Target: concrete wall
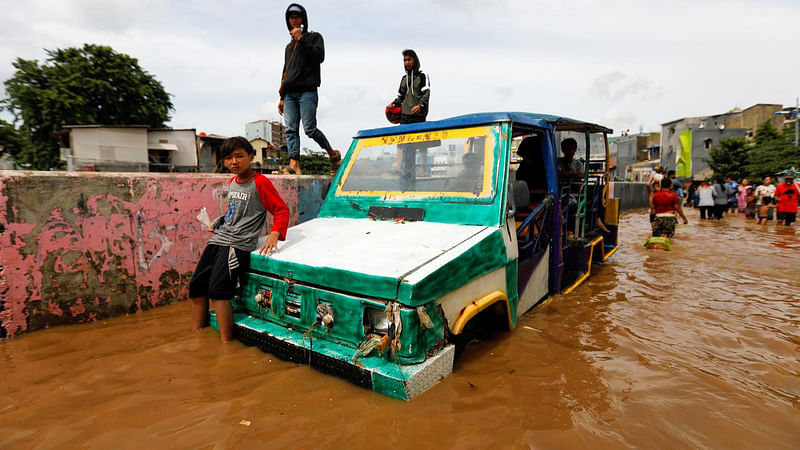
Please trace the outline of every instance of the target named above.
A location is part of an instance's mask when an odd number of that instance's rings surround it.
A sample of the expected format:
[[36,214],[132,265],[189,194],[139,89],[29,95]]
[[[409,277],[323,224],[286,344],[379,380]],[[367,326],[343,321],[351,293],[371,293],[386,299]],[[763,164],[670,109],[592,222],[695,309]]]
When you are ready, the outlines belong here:
[[695,126],[698,118],[686,118],[680,120],[662,125],[661,140],[661,151],[660,166],[674,169],[676,165],[676,159],[681,150],[681,145],[679,139],[680,132],[686,129],[690,126]]
[[697,174],[709,168],[708,160],[710,159],[710,150],[717,146],[721,139],[733,137],[745,137],[747,130],[739,128],[706,128],[700,129],[694,129],[692,133],[692,173]]
[[779,129],[783,127],[785,117],[774,113],[782,109],[782,105],[778,104],[757,104],[743,110],[739,113],[735,114],[728,118],[726,126],[733,128],[743,128],[751,132],[755,132],[761,124],[769,119],[775,127]]
[[626,211],[636,209],[649,207],[649,195],[646,187],[646,183],[628,182],[610,182],[610,197],[620,199],[620,211]]
[[646,137],[643,149],[644,148],[660,147],[661,137],[661,132],[649,132],[651,133],[646,133]]
[[[204,206],[212,217],[222,214],[228,176],[210,175],[179,175],[0,171],[0,339],[56,325],[86,322],[142,311],[186,299],[188,294],[188,281],[209,236],[195,217]],[[331,180],[326,177],[294,176],[269,177],[291,209],[291,225],[316,217]]]
[[198,172],[203,173],[214,173],[217,168],[216,163],[217,163],[216,158],[217,151],[222,141],[220,140],[214,140],[199,138],[198,141]]
[[617,173],[624,177],[628,166],[637,162],[638,143],[638,139],[635,135],[630,137],[621,138],[609,143],[612,153],[616,151],[617,157]]

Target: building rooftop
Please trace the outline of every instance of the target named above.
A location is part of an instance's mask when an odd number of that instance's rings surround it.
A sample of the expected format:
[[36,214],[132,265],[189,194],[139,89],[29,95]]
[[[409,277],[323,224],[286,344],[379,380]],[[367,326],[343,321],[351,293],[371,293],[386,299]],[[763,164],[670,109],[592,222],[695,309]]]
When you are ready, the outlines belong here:
[[760,103],[759,103],[758,103],[744,109],[742,111],[746,111],[753,108],[761,106],[778,107],[779,109],[783,107],[783,105],[781,104]]
[[163,128],[149,128],[149,131],[189,131],[196,132],[196,128],[173,128],[165,127]]
[[648,137],[653,133],[659,133],[657,132],[641,132],[643,133],[630,134],[623,136],[608,137],[609,143],[635,138],[642,137]]
[[197,130],[194,128],[181,128],[159,127],[150,127],[147,125],[128,124],[114,125],[88,124],[90,125],[67,125],[62,128],[65,129],[80,129],[103,128],[137,128],[135,129],[145,128],[149,131],[190,131],[194,132]]
[[741,113],[757,107],[765,107],[763,106],[780,108],[783,106],[779,104],[761,103],[757,103],[741,110],[735,108],[727,112],[722,113],[698,116],[694,116],[684,117],[666,122],[665,122],[660,125],[664,126],[679,122],[685,120],[692,120],[690,119],[698,120],[712,118],[717,118]]
[[126,124],[112,125],[108,125],[92,124],[90,125],[66,125],[62,128],[67,129],[71,129],[92,128],[151,128],[147,125]]

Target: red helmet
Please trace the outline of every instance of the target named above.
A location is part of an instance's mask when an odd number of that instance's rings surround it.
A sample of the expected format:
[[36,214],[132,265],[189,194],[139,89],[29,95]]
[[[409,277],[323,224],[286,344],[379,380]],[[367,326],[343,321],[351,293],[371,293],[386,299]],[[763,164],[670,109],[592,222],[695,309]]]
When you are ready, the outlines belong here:
[[400,124],[402,108],[393,104],[392,106],[387,106],[385,112],[386,117],[389,122],[393,124]]

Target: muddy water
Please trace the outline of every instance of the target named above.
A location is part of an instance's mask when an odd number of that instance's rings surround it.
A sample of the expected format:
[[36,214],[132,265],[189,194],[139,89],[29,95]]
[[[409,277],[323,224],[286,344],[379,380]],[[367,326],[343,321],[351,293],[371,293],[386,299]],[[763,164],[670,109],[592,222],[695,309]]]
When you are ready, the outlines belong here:
[[0,447],[46,448],[287,447],[330,447],[549,448],[799,448],[800,432],[800,230],[753,226],[736,217],[721,223],[700,223],[690,212],[691,225],[679,229],[674,252],[647,251],[639,247],[649,228],[644,214],[624,217],[623,249],[574,293],[524,317],[515,331],[469,347],[451,375],[433,389],[410,403],[393,400],[236,343],[221,346],[214,331],[189,333],[189,304],[181,304],[139,315],[94,324],[50,329],[0,344]]

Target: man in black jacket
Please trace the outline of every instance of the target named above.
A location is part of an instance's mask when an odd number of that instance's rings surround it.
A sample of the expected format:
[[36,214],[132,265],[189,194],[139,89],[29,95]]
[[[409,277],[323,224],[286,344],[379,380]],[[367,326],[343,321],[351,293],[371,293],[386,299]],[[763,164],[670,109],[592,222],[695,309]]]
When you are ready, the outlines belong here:
[[324,42],[321,34],[309,31],[307,13],[303,6],[292,2],[286,10],[286,23],[292,38],[291,42],[286,46],[282,80],[279,92],[281,98],[278,108],[280,114],[284,116],[286,128],[288,150],[290,161],[289,166],[298,174],[302,173],[299,165],[300,151],[299,126],[301,118],[306,135],[318,143],[329,155],[334,175],[341,162],[341,153],[333,149],[323,132],[316,127],[316,113],[318,101],[317,88],[321,85],[320,65],[324,60]]
[[404,124],[420,122],[425,122],[428,111],[430,92],[430,81],[428,76],[420,70],[420,62],[418,57],[414,50],[407,49],[402,52],[406,74],[402,77],[397,97],[388,107],[399,106],[402,108],[400,123]]

